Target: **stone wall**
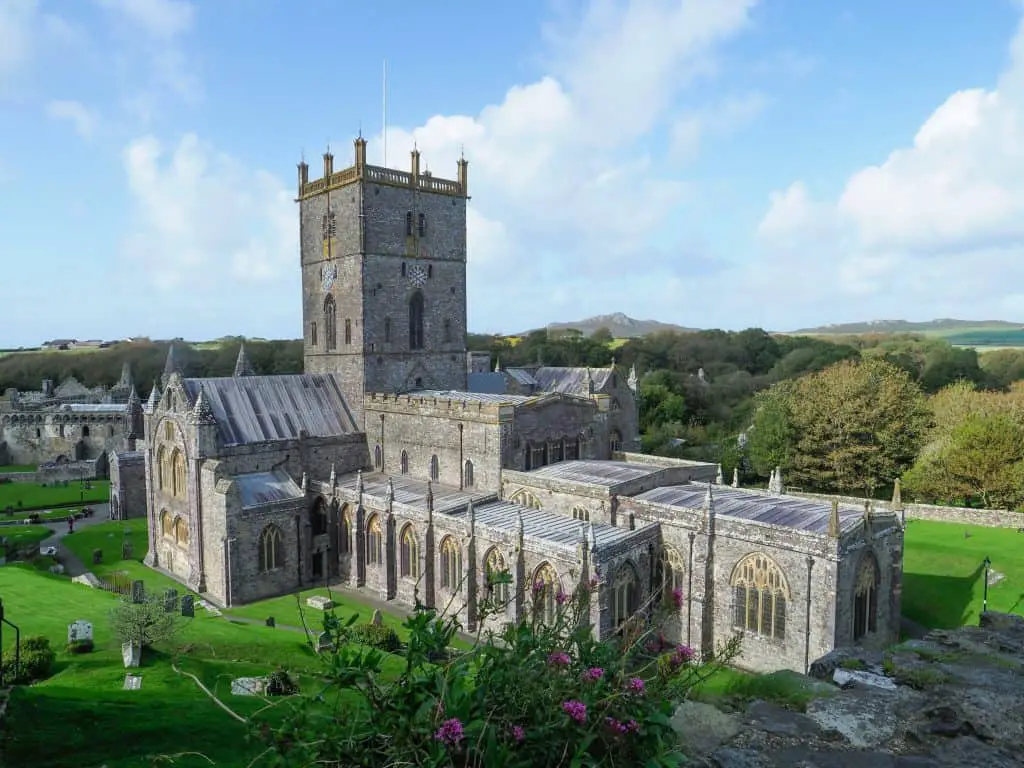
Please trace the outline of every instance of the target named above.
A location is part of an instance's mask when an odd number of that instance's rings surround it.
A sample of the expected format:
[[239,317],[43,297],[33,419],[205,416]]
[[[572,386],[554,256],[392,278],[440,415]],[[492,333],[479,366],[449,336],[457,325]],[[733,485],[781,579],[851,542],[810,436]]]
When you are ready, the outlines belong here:
[[105,455],[97,459],[78,461],[71,461],[32,472],[0,473],[0,480],[9,480],[15,483],[29,483],[33,484],[61,482],[77,482],[81,480],[97,479],[103,476],[103,467],[108,462]]
[[0,415],[0,444],[6,445],[6,458],[3,463],[21,465],[36,465],[63,457],[67,459],[94,459],[107,452],[124,450],[127,444],[125,415],[121,413],[83,413],[52,411],[26,411]]
[[[879,500],[870,500],[874,509],[892,512],[907,519],[913,519],[974,525],[989,527],[998,527],[1013,528],[1024,527],[1024,513],[1007,510],[985,509],[977,509],[903,502],[902,511],[894,508],[891,501]],[[863,507],[867,499],[862,497],[796,492],[786,491],[787,495],[804,498],[828,501],[838,499],[841,504]]]
[[[843,537],[840,543],[840,557],[837,580],[835,586],[835,647],[850,646],[857,642],[876,647],[882,647],[898,641],[900,632],[903,532],[895,519],[881,520],[877,519],[866,531],[862,529]],[[876,629],[861,638],[854,638],[854,611],[856,596],[856,583],[860,569],[866,558],[873,558],[878,570],[876,619]]]
[[116,520],[123,520],[146,516],[145,456],[143,452],[115,454],[110,464],[110,518]]

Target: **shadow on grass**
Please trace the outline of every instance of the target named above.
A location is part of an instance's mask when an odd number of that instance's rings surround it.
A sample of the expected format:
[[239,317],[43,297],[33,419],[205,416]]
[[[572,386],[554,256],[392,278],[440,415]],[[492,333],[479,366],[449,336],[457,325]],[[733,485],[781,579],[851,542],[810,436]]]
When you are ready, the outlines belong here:
[[982,593],[984,578],[984,567],[980,564],[971,574],[961,577],[904,572],[902,590],[902,614],[911,620],[927,628],[955,628],[969,624],[976,624],[978,618],[976,610],[972,609],[972,602]]

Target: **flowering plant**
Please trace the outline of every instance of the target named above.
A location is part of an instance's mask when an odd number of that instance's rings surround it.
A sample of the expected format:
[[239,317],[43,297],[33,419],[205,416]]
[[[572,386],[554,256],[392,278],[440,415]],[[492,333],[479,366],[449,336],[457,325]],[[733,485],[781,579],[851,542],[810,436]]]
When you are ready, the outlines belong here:
[[[350,642],[349,634],[355,618],[343,624],[333,613],[325,616],[325,631],[333,636],[335,650],[329,656],[327,688],[321,696],[295,705],[276,729],[264,724],[258,734],[278,766],[505,766],[509,767],[626,765],[671,766],[684,762],[669,718],[690,689],[733,658],[740,648],[736,637],[702,660],[691,647],[665,644],[652,653],[651,632],[639,615],[610,641],[595,641],[589,620],[595,582],[568,594],[546,595],[546,586],[531,590],[525,618],[491,631],[495,617],[504,618],[506,608],[489,597],[478,607],[476,643],[465,653],[450,649],[459,627],[456,620],[420,606],[404,623],[409,636],[400,673],[388,676],[385,663],[394,656]],[[511,584],[508,573],[490,577]]]

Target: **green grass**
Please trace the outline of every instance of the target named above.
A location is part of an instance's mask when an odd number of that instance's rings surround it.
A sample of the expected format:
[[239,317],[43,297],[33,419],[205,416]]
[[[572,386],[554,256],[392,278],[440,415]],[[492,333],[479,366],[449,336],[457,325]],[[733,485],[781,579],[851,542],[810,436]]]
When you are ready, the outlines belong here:
[[13,526],[0,526],[0,539],[6,539],[12,544],[18,546],[36,542],[41,542],[50,537],[53,533],[52,529],[42,525],[17,525]]
[[974,347],[1024,347],[1024,328],[978,328],[956,332],[945,333],[941,336],[951,344],[959,346]]
[[33,516],[37,516],[40,521],[65,521],[68,516],[76,512],[81,508],[75,507],[66,507],[49,510],[23,510],[12,511],[9,515],[6,510],[0,510],[0,521],[24,521]]
[[37,471],[37,467],[34,465],[0,465],[0,474],[8,473],[27,472],[33,472]]
[[906,528],[902,598],[903,614],[913,621],[930,628],[952,628],[977,623],[981,611],[984,586],[983,560],[989,556],[993,570],[1005,575],[1004,579],[988,589],[988,608],[995,611],[1024,613],[1024,536],[1016,530],[914,520]]
[[0,485],[0,510],[12,507],[17,511],[33,509],[42,509],[60,506],[70,506],[82,503],[102,503],[109,500],[109,480],[89,480],[91,487],[83,491],[78,481],[70,481],[66,487],[28,483],[7,483]]

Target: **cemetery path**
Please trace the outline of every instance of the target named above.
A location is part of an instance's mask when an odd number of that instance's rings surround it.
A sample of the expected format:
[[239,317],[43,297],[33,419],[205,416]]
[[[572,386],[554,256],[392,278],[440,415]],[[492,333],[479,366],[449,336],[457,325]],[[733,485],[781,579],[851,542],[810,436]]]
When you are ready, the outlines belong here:
[[[82,561],[63,544],[63,538],[68,535],[67,525],[66,521],[52,521],[54,534],[39,544],[41,548],[52,546],[57,547],[57,559],[64,567],[64,573],[74,578],[85,573],[89,570]],[[108,504],[97,504],[92,506],[95,511],[94,517],[78,519],[75,523],[75,532],[95,524],[108,522]]]

